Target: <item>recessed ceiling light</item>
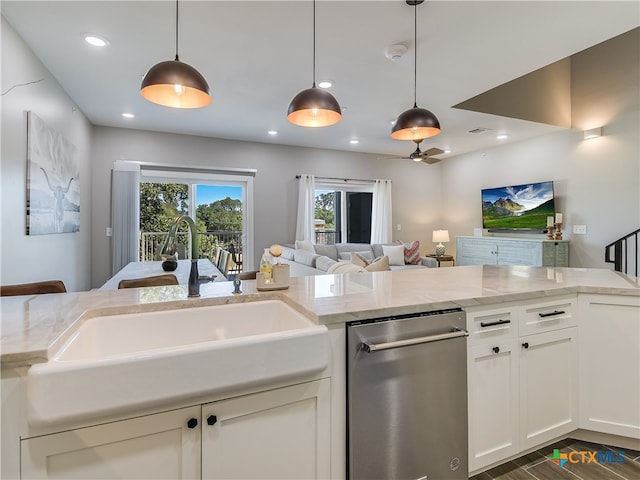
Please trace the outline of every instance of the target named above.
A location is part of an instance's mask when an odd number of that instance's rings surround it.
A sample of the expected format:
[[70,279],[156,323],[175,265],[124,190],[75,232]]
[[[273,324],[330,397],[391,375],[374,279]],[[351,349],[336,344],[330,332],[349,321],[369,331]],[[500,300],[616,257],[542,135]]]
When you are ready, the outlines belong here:
[[352,139],[348,142],[351,144],[358,144],[359,142],[360,141],[356,139]]
[[498,134],[496,137],[496,139],[501,140],[507,139],[510,136],[507,134]]
[[452,150],[450,149],[445,149],[444,152],[446,154],[448,154],[452,152]]
[[104,37],[94,34],[84,34],[84,41],[93,46],[100,47],[104,47],[108,45],[110,43]]
[[332,86],[332,82],[328,81],[322,81],[318,83],[318,87],[326,89],[330,88]]
[[122,113],[122,117],[129,118],[134,118],[135,116],[135,115],[131,113],[125,112],[126,113]]
[[278,131],[274,130],[270,130],[266,133],[268,133],[268,135],[274,136],[278,134]]

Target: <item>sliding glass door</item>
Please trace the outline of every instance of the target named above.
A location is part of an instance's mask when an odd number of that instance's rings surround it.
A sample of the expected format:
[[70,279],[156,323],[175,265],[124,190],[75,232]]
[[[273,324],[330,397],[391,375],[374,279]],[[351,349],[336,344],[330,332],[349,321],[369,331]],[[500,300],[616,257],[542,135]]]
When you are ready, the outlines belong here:
[[[252,223],[252,197],[253,177],[215,174],[198,174],[195,178],[193,173],[162,171],[142,172],[140,188],[140,261],[159,260],[161,248],[171,224],[179,214],[187,214],[195,221],[199,237],[199,258],[208,258],[214,261],[217,248],[236,251],[237,264],[230,265],[232,270],[239,271],[244,257],[246,264],[252,264],[251,256],[253,241],[252,233],[249,227]],[[186,225],[179,228],[177,252],[179,258],[190,258],[192,254]]]
[[315,243],[322,244],[332,244],[345,242],[362,243],[369,243],[371,238],[371,220],[373,189],[372,184],[356,185],[352,184],[342,185],[337,185],[329,183],[316,182],[315,201]]

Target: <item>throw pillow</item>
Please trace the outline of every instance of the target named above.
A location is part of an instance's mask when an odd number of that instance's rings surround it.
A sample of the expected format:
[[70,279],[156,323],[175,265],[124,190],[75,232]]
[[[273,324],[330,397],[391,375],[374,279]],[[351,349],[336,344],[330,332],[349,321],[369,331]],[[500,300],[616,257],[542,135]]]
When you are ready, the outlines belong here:
[[308,251],[312,253],[316,253],[314,248],[312,244],[309,240],[296,240],[295,243],[295,247],[296,249],[300,249]]
[[305,250],[299,249],[294,252],[294,261],[315,268],[316,264],[316,259],[320,256]]
[[385,256],[388,256],[389,260],[389,265],[400,266],[405,265],[404,258],[404,245],[400,245],[390,246],[383,245],[383,252]]
[[319,256],[316,260],[316,268],[318,269],[326,272],[333,265],[337,263],[336,261],[331,258],[327,256]]
[[371,260],[368,259],[361,254],[357,252],[351,252],[350,255],[350,259],[353,264],[358,266],[365,267],[371,263]]
[[421,262],[420,253],[420,248],[419,241],[415,241],[410,243],[404,243],[398,239],[397,243],[404,246],[404,260],[405,264],[412,265],[416,265]]
[[328,274],[335,273],[335,274],[342,273],[365,272],[367,271],[364,268],[347,261],[339,261],[330,267],[327,271]]
[[295,250],[293,248],[287,247],[283,247],[283,251],[281,257],[283,259],[289,260],[293,260],[294,258],[294,254]]
[[380,271],[390,271],[389,262],[389,256],[382,256],[369,264],[364,269],[369,272]]

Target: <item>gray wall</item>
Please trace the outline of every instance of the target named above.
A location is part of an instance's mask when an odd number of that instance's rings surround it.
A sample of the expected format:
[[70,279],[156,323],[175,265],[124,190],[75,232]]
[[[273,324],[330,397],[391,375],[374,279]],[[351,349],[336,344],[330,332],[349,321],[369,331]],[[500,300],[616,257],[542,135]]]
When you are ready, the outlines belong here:
[[[0,284],[10,284],[52,279],[62,279],[69,290],[84,290],[90,287],[91,260],[90,256],[91,202],[89,193],[91,185],[91,125],[24,42],[2,17],[1,35],[2,70],[1,75],[2,106],[1,157],[1,251]],[[56,130],[77,147],[80,163],[81,207],[81,219],[80,232],[50,235],[29,236],[25,235],[27,149],[27,111],[33,111],[50,127]],[[37,83],[23,86],[16,85],[41,80]]]
[[110,173],[114,160],[125,160],[196,166],[250,168],[258,170],[254,182],[254,260],[258,261],[263,249],[274,243],[290,243],[294,241],[297,200],[297,185],[296,174],[312,174],[317,176],[359,179],[387,178],[393,180],[394,223],[401,224],[402,231],[393,230],[395,237],[406,241],[419,239],[424,253],[432,251],[431,231],[438,226],[440,198],[440,167],[399,160],[386,161],[378,160],[377,155],[283,146],[105,127],[94,127],[92,143],[92,197],[93,201],[92,220],[92,283],[94,287],[100,286],[110,275],[110,242],[104,231],[110,224]]

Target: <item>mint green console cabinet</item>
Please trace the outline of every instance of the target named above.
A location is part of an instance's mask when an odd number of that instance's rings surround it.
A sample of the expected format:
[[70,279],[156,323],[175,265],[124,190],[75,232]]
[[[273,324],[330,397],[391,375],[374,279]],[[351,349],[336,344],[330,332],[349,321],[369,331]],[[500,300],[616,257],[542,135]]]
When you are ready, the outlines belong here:
[[495,237],[457,236],[456,241],[456,265],[517,265],[534,266],[569,267],[569,240],[553,240],[529,238]]

